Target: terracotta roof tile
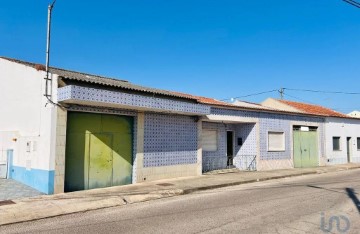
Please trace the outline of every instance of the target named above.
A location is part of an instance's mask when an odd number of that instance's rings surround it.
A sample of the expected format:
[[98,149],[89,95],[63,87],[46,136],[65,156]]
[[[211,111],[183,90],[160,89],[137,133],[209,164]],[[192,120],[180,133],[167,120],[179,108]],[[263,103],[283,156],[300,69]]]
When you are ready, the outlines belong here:
[[282,103],[286,104],[297,109],[302,112],[314,115],[330,117],[335,117],[348,118],[350,117],[346,115],[335,111],[333,110],[322,106],[311,104],[297,102],[285,100],[277,100],[280,101]]

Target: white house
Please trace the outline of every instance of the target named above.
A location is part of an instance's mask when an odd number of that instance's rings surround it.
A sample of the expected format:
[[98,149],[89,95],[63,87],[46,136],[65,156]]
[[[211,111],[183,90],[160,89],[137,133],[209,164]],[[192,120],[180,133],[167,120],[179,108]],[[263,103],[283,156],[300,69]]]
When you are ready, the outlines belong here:
[[294,111],[322,116],[325,118],[325,142],[324,142],[326,162],[328,164],[342,164],[350,162],[355,163],[360,163],[360,119],[349,116],[321,106],[310,104],[296,102],[285,100],[281,100],[269,98],[262,103],[262,105],[289,111]]
[[353,111],[348,114],[350,117],[360,118],[360,111]]

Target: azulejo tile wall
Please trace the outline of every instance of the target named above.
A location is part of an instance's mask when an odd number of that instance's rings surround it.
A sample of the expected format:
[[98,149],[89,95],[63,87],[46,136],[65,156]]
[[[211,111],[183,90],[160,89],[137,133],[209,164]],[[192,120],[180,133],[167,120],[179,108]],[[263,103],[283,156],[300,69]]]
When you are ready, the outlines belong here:
[[[245,117],[248,119],[259,119],[260,136],[260,160],[276,160],[291,159],[291,142],[292,136],[290,136],[291,132],[291,122],[302,122],[308,126],[312,126],[319,125],[318,129],[318,133],[320,141],[323,142],[324,137],[323,126],[324,120],[323,118],[291,115],[285,114],[270,113],[250,111],[234,110],[225,109],[217,108],[211,108],[211,114],[218,115],[234,116],[241,117]],[[268,152],[267,139],[269,130],[270,131],[280,131],[285,133],[285,151],[279,152]],[[323,151],[323,147],[319,146],[320,148],[321,156]]]
[[193,164],[197,163],[197,123],[195,118],[187,116],[175,115],[167,115],[147,113],[145,115],[144,138],[144,167],[155,167],[175,165]]
[[236,154],[233,160],[234,165],[238,168],[242,170],[256,170],[256,164],[257,148],[256,125],[255,123],[250,123],[246,124],[240,124],[236,125],[236,139],[241,138],[243,142],[243,143],[240,147],[237,143],[237,140],[235,140],[235,149]]
[[58,101],[77,101],[75,100],[84,101],[95,102],[99,103],[117,104],[125,106],[141,108],[146,108],[153,109],[161,111],[169,111],[186,113],[199,114],[210,114],[210,107],[206,105],[184,101],[180,101],[172,99],[163,98],[134,94],[125,93],[121,92],[105,90],[106,89],[84,87],[72,85],[69,85],[58,89]]
[[[217,123],[203,122],[203,129],[216,130],[218,135],[217,147],[217,151],[203,151],[203,171],[208,171],[212,170],[223,169],[227,167],[227,146],[226,131],[234,131],[234,157],[233,162],[236,167],[240,169],[247,169],[249,165],[256,155],[257,154],[256,131],[255,123],[245,123],[233,124]],[[241,146],[237,144],[237,138],[242,138],[243,142]]]

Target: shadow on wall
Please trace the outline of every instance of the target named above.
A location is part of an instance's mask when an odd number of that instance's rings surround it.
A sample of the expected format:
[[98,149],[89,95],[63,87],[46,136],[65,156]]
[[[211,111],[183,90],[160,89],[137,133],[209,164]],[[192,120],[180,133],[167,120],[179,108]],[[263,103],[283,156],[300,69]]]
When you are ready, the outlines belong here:
[[[110,185],[128,184],[131,179],[133,145],[132,141],[133,137],[133,117],[116,115],[73,112],[69,112],[68,117],[66,150],[65,171],[65,192],[83,190],[88,186],[92,188],[101,187],[97,182],[98,177],[105,178],[112,177],[113,181],[106,181]],[[114,167],[118,170],[113,170]]]

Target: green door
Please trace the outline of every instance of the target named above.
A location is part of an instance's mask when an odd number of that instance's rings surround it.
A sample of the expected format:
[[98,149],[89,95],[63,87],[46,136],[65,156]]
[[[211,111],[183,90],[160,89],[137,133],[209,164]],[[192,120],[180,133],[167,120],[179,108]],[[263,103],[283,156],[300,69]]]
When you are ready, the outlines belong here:
[[318,166],[318,151],[317,132],[315,131],[306,131],[294,130],[293,134],[294,134],[293,140],[294,144],[294,167],[301,168],[315,167]]
[[65,192],[119,185],[130,184],[132,176],[132,160],[133,118],[125,116],[74,112],[68,112],[65,173]]
[[299,168],[303,167],[302,166],[302,158],[301,141],[301,132],[299,131],[295,131],[294,129],[293,136],[293,147],[294,167]]
[[107,187],[112,186],[112,175],[113,165],[112,142],[112,134],[90,134],[89,149],[89,166],[88,177],[89,175],[88,184],[88,189],[97,188]]

